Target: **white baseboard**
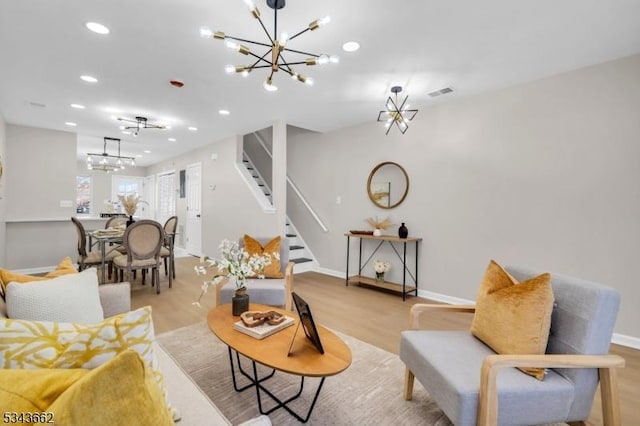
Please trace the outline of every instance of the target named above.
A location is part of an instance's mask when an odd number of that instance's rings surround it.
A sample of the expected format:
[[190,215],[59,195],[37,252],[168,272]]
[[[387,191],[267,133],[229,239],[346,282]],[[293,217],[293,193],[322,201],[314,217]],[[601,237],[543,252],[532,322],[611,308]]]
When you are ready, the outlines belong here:
[[614,333],[612,337],[612,343],[627,347],[630,347],[636,349],[640,349],[640,338],[631,336],[623,335],[618,333]]
[[338,271],[325,268],[318,266],[317,266],[312,270],[315,272],[321,273],[326,275],[333,276],[339,278],[345,278],[345,272],[341,271]]

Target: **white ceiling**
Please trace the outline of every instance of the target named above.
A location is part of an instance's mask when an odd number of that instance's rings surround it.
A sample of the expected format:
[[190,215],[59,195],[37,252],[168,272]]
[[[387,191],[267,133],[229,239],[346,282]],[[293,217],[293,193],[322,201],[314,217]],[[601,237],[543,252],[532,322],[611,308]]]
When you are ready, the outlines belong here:
[[[268,71],[256,70],[247,78],[224,73],[225,64],[250,64],[248,58],[226,48],[221,41],[201,39],[198,30],[203,25],[243,38],[266,42],[266,37],[241,0],[1,0],[0,5],[0,112],[8,123],[78,132],[80,158],[88,151],[101,152],[103,136],[122,138],[122,155],[134,156],[150,149],[137,163],[145,166],[235,134],[243,134],[269,126],[275,120],[322,132],[358,123],[375,121],[392,85],[402,85],[413,107],[422,108],[441,102],[531,80],[640,52],[640,0],[394,0],[289,0],[279,15],[279,29],[293,34],[313,20],[330,14],[331,24],[293,40],[286,47],[314,53],[337,54],[340,64],[297,69],[315,80],[313,88],[294,81],[280,71],[273,81],[281,90],[270,94],[261,87]],[[144,129],[138,138],[122,135],[112,115],[128,117],[142,115],[152,121],[171,124],[171,130]],[[111,34],[104,37],[88,31],[83,25],[90,20],[109,26]],[[271,33],[273,11],[261,0],[255,0],[267,28]],[[341,50],[343,42],[357,40],[362,48],[353,54]],[[455,93],[432,99],[427,93],[450,86]],[[100,81],[92,85],[79,80],[81,74],[95,75]],[[168,83],[175,78],[186,84],[179,90]],[[71,102],[86,105],[85,111],[70,108]],[[219,116],[218,109],[230,109],[230,116]],[[78,123],[75,129],[65,125],[67,120]],[[198,127],[197,133],[187,130],[188,125]]]

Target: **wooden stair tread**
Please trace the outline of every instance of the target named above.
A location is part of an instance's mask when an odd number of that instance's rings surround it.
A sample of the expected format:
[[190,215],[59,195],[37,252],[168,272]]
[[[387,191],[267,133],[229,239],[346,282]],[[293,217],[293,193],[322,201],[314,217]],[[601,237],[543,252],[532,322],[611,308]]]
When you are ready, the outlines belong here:
[[306,258],[296,258],[292,259],[288,259],[292,262],[296,264],[308,262],[312,262],[312,259]]

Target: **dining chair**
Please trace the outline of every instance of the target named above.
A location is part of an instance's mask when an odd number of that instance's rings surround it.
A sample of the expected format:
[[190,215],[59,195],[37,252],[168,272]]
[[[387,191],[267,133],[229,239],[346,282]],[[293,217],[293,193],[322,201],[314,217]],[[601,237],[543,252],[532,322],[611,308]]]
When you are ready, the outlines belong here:
[[175,260],[173,251],[175,246],[175,237],[177,228],[178,220],[178,216],[172,216],[164,223],[165,240],[161,249],[161,257],[163,258],[164,262],[165,275],[168,275],[168,269],[167,264],[169,259],[171,265],[172,276],[175,280]]
[[[81,271],[92,266],[102,266],[102,251],[97,251],[87,250],[87,236],[85,228],[77,218],[71,216],[71,221],[76,227],[78,238],[77,246],[78,256],[77,262],[79,271]],[[113,266],[112,263],[113,259],[121,254],[114,248],[106,252],[105,258],[105,262],[108,267],[109,278],[111,278]]]
[[105,224],[105,229],[112,228],[116,228],[125,226],[128,219],[125,217],[120,217],[116,216],[108,219]]
[[160,260],[160,252],[164,239],[164,229],[158,222],[151,220],[139,220],[127,227],[124,234],[123,243],[126,250],[126,254],[118,256],[113,259],[113,265],[119,273],[119,278],[122,282],[124,273],[126,270],[126,280],[130,282],[132,272],[138,270],[142,270],[144,280],[144,270],[151,269],[152,276],[152,285],[156,285],[156,292],[160,294],[160,278],[159,274]]

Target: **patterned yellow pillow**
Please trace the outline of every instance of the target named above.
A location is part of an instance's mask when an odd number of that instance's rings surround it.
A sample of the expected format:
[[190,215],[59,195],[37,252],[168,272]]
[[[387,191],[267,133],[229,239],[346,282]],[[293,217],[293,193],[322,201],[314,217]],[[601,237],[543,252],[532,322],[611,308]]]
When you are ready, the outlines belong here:
[[[160,371],[158,361],[153,348],[154,334],[151,313],[151,306],[142,308],[109,318],[100,323],[89,325],[70,323],[0,319],[0,368],[25,369],[52,368],[81,368],[92,369],[98,367],[125,350],[130,349],[135,350],[150,368],[166,400],[166,392],[163,375]],[[166,401],[175,419],[179,418],[179,413]]]

